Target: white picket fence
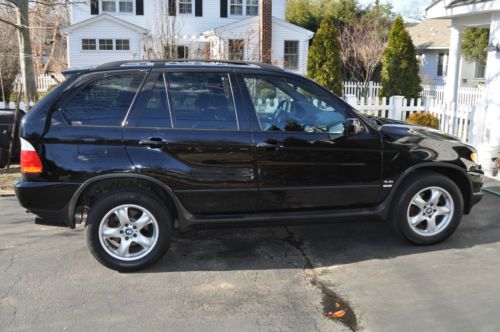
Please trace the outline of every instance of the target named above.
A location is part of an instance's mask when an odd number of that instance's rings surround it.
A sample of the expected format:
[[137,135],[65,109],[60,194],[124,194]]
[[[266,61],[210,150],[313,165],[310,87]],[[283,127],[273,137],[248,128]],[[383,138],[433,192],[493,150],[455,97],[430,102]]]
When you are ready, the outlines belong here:
[[[49,88],[53,87],[57,85],[61,82],[65,80],[65,76],[60,73],[56,73],[54,74],[45,74],[36,76],[35,81],[36,81],[37,91],[40,92],[46,92],[50,89]],[[22,76],[18,75],[15,80],[14,83],[14,87],[18,87],[21,82],[21,77]]]
[[366,98],[363,97],[359,98],[353,95],[349,95],[345,97],[346,102],[362,113],[373,116],[387,118],[404,121],[413,113],[426,111],[426,107],[423,103],[422,99],[420,98],[416,100],[412,99],[408,100],[402,96],[395,96],[388,98],[384,97]]
[[[483,93],[483,86],[479,85],[478,87],[460,86],[458,89],[457,100],[457,104],[464,105],[476,105],[482,103]],[[422,97],[432,97],[437,101],[443,103],[444,101],[444,85],[432,85],[424,84],[422,93]]]
[[[460,86],[458,90],[458,103],[464,105],[476,105],[482,102],[483,90],[483,86],[479,85],[478,87]],[[444,85],[426,84],[422,84],[423,91],[422,89],[421,97],[432,97],[441,102],[444,102]],[[349,95],[354,95],[359,98],[363,97],[363,87],[361,82],[347,81],[343,81],[343,94],[344,98]],[[366,93],[366,98],[374,98],[378,97],[381,89],[382,88],[381,83],[371,81],[367,84]]]
[[428,97],[408,100],[402,96],[395,96],[388,98],[358,98],[354,95],[350,95],[345,97],[346,102],[364,114],[380,117],[404,121],[413,113],[418,112],[429,112],[438,118],[441,131],[458,137],[463,141],[472,144],[477,144],[479,139],[483,134],[481,129],[481,125],[484,117],[484,104],[480,103],[481,98],[477,96],[475,105],[473,99],[462,99],[463,103],[451,104],[449,105],[435,97]]
[[[15,110],[16,108],[16,103],[11,101],[12,102],[7,103],[7,104],[2,101],[0,101],[0,110]],[[19,108],[24,111],[26,110],[26,105],[25,103],[21,101],[19,105]],[[33,101],[29,103],[30,107],[34,105]]]
[[[363,86],[362,82],[348,81],[343,81],[343,95],[344,97],[348,95],[354,95],[358,97],[358,98],[363,97]],[[369,81],[366,87],[366,98],[374,98],[378,96],[382,86],[380,82]]]

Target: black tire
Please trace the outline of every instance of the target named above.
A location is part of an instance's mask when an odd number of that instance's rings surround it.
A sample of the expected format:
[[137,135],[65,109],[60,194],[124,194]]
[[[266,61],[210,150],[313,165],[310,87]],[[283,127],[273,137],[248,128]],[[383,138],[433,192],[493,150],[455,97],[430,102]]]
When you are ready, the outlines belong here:
[[[170,245],[172,233],[172,219],[170,214],[167,209],[167,204],[162,202],[149,192],[135,189],[122,189],[122,190],[110,192],[98,199],[91,208],[88,215],[85,228],[85,236],[87,245],[91,253],[97,261],[109,268],[123,272],[129,272],[143,269],[157,262],[165,253],[168,249]],[[111,211],[115,208],[125,204],[130,204],[138,206],[148,211],[156,220],[158,237],[155,244],[151,246],[153,248],[144,256],[134,260],[125,260],[114,257],[104,248],[99,235],[101,222],[104,222],[103,218]],[[124,240],[118,238],[120,242]]]
[[[421,171],[414,174],[401,185],[401,189],[397,192],[392,205],[392,211],[390,220],[395,231],[409,241],[421,245],[429,245],[439,243],[452,235],[459,225],[463,214],[463,199],[461,191],[453,181],[447,177],[437,173],[428,171]],[[439,233],[431,235],[422,235],[412,228],[408,219],[408,211],[411,202],[415,195],[425,189],[430,187],[435,187],[444,189],[451,197],[454,207],[448,224],[442,228]],[[438,228],[441,222],[437,222]],[[410,208],[415,209],[416,205]]]

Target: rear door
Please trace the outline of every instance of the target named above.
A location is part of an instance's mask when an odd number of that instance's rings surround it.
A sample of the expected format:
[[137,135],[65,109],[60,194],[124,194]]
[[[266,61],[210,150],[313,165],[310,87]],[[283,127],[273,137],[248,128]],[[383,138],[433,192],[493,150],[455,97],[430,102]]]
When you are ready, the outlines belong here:
[[114,71],[90,73],[82,76],[63,95],[50,119],[50,125],[41,140],[44,165],[44,178],[56,181],[63,181],[69,177],[78,181],[83,181],[93,176],[111,172],[123,172],[130,171],[132,166],[122,143],[123,122],[130,107],[141,85],[145,79],[148,71],[136,70],[118,70]]
[[199,215],[219,214],[241,212],[254,213],[257,196],[257,188],[254,171],[253,143],[246,115],[241,114],[238,105],[241,99],[239,91],[234,89],[234,77],[230,71],[174,69],[166,70],[155,69],[151,74],[130,115],[124,133],[125,146],[137,171],[161,180],[173,190],[189,212]]
[[260,193],[257,211],[275,211],[317,209],[361,208],[375,205],[381,185],[381,141],[378,134],[364,127],[361,133],[349,134],[347,130],[348,119],[357,117],[347,105],[320,87],[304,79],[286,75],[261,75],[243,74],[239,81],[249,99],[247,104],[255,118],[253,134],[256,146],[257,173]]

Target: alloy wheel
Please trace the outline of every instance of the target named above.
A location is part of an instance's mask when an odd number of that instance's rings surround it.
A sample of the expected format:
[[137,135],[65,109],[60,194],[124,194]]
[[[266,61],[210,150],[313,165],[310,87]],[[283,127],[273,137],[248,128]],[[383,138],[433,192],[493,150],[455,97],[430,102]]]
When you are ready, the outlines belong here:
[[140,259],[149,254],[156,244],[158,240],[158,224],[153,214],[143,207],[137,205],[125,204],[114,208],[107,213],[101,221],[99,228],[99,239],[102,246],[108,254],[117,259],[125,261],[132,261]]
[[433,236],[438,234],[445,230],[452,220],[454,213],[454,202],[452,196],[444,189],[440,187],[428,187],[421,190],[411,199],[407,212],[407,220],[411,229],[416,233],[422,236]]

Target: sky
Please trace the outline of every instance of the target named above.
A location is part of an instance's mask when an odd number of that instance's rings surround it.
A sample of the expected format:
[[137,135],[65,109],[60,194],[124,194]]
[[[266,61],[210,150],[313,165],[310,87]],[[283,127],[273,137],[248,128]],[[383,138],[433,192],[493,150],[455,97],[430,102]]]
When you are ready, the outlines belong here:
[[[433,1],[431,0],[381,0],[382,3],[392,3],[394,12],[402,15],[405,19],[409,18],[406,16],[411,15],[411,11],[420,10],[422,11]],[[359,3],[364,6],[374,3],[374,0],[358,0]]]

